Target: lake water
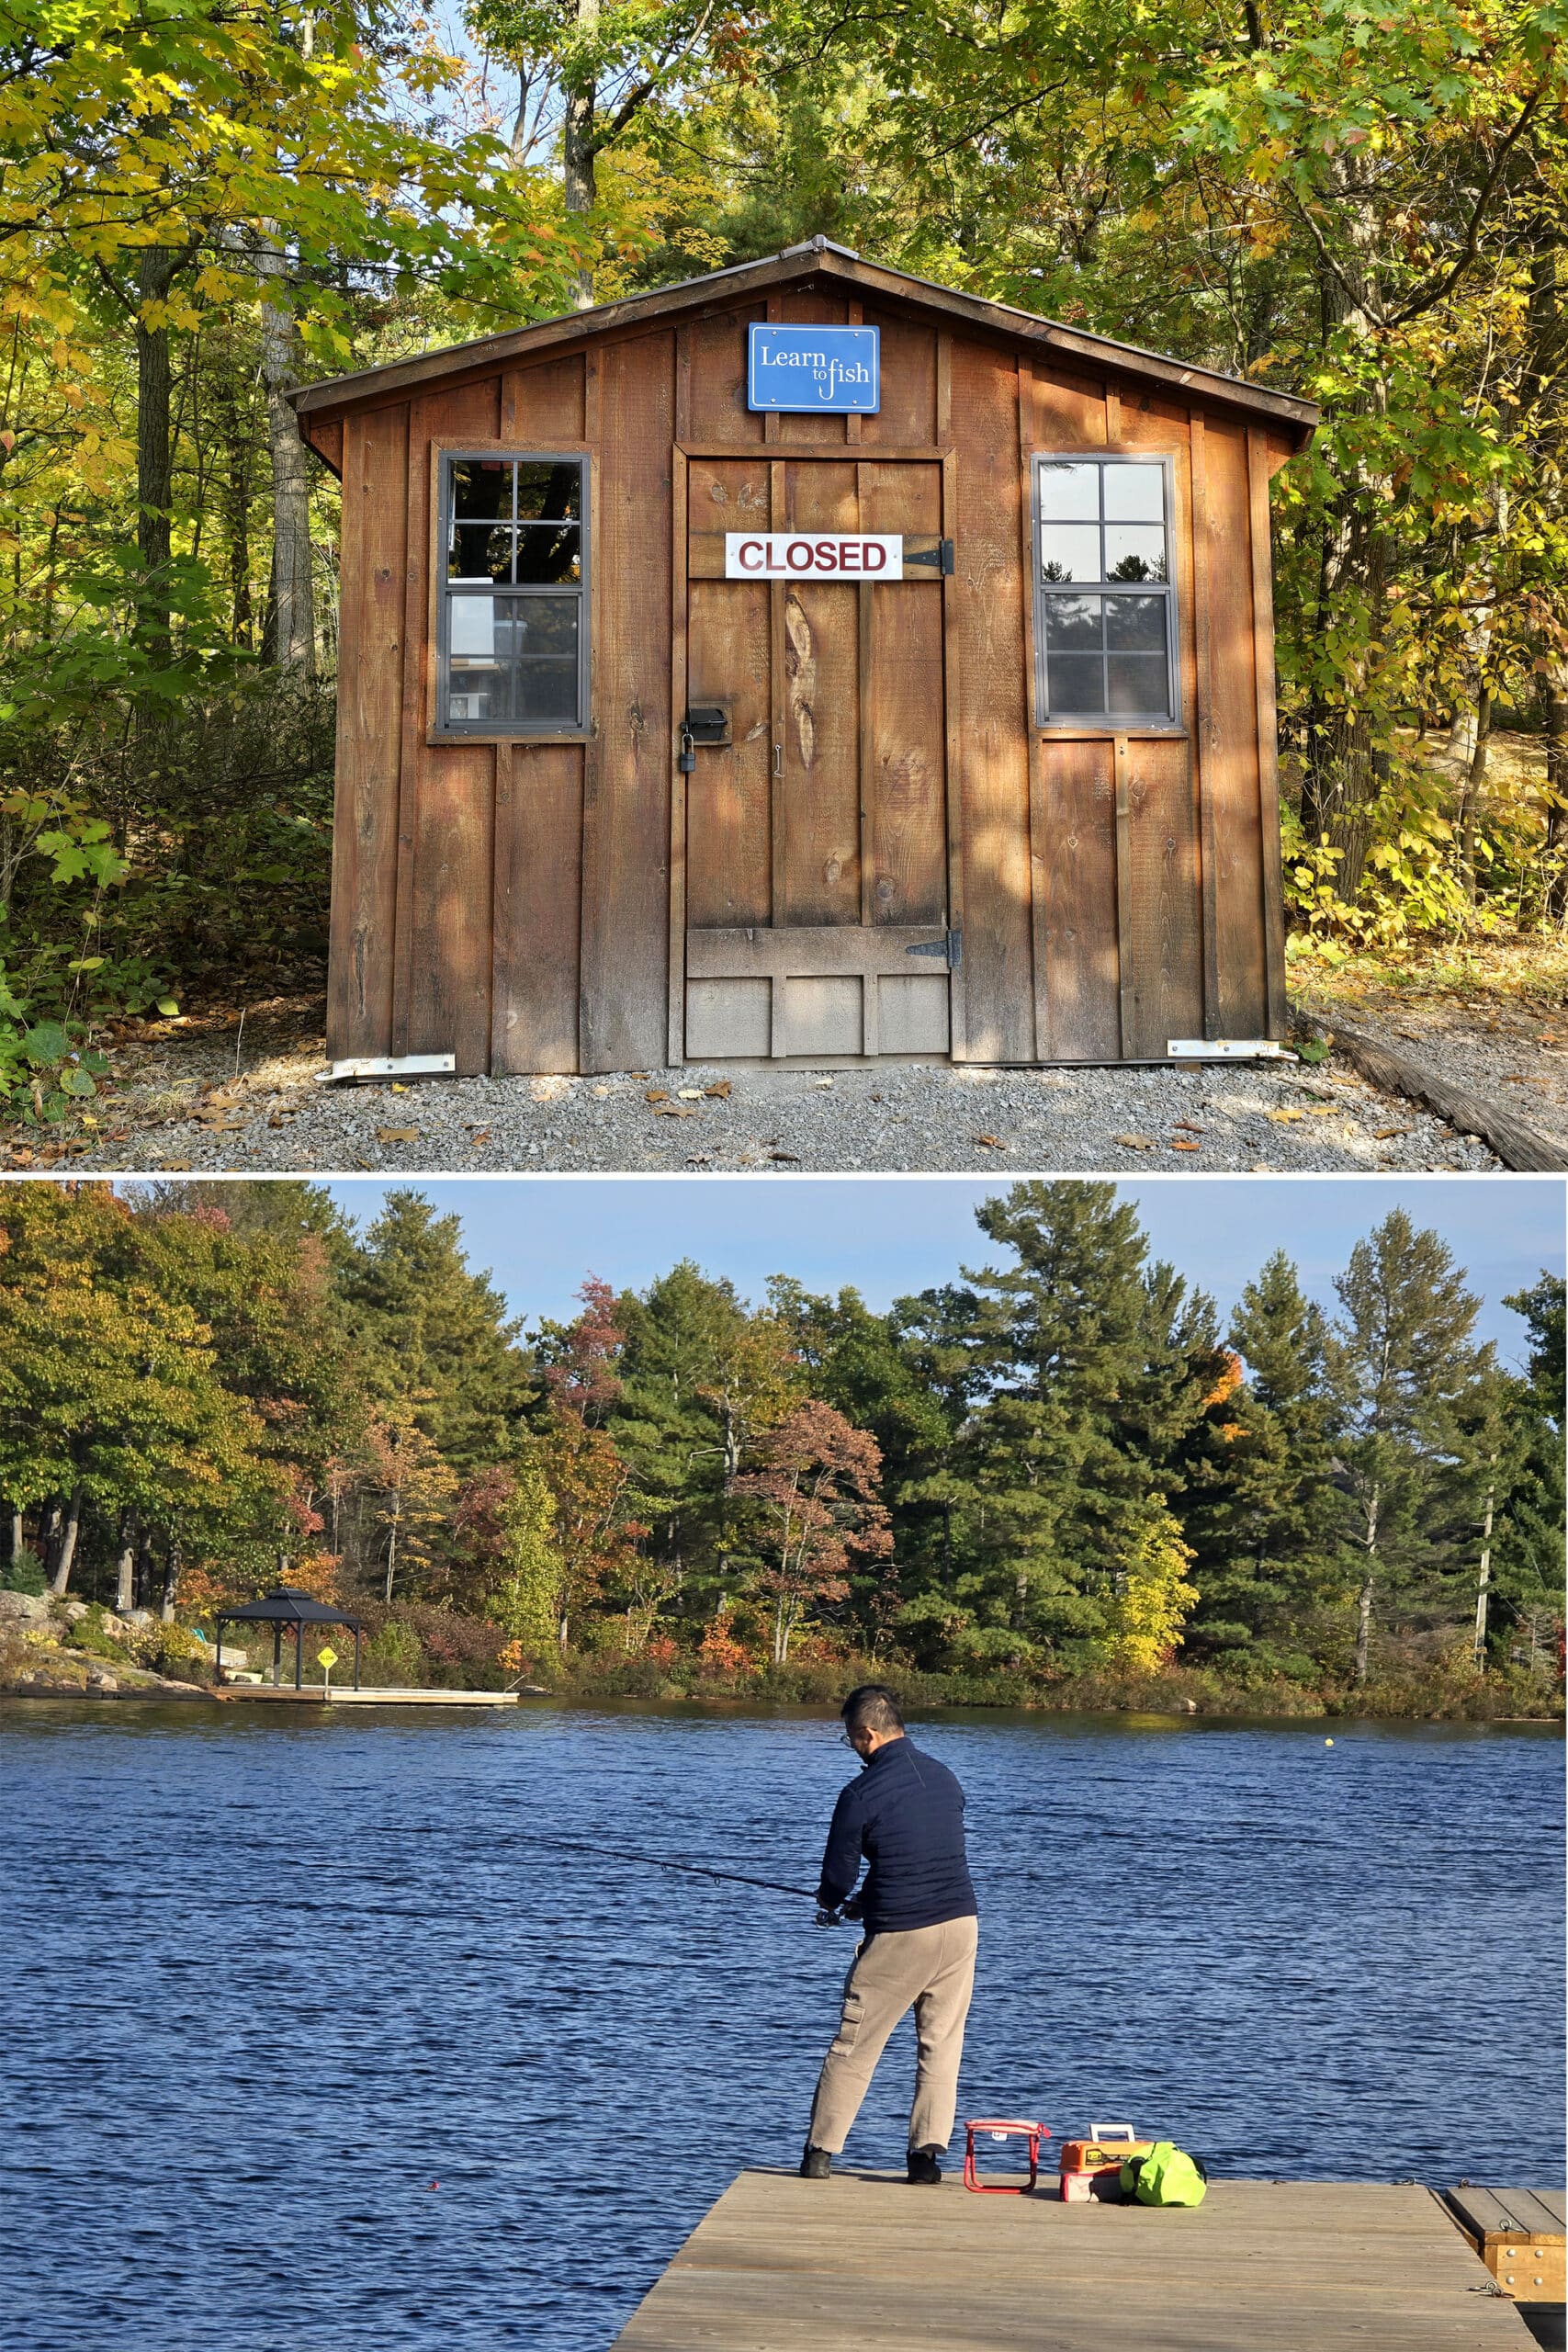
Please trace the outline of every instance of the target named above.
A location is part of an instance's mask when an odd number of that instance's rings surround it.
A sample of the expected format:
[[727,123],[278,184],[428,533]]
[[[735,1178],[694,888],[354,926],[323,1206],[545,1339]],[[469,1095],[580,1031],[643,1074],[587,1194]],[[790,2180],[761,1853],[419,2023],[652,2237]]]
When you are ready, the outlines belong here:
[[[668,1708],[412,1716],[15,1702],[0,1705],[9,1915],[6,2044],[6,2339],[40,2352],[471,2352],[508,2345],[602,2348],[703,2212],[743,2165],[795,2162],[852,1932],[817,1929],[808,1903],[529,1844],[530,1831],[639,1848],[813,1886],[830,1803],[855,1763],[827,1720]],[[1060,2136],[1098,2118],[1156,2127],[1234,2174],[1546,2184],[1562,2179],[1562,1746],[1550,1730],[1334,1725],[1221,1724],[973,1713],[916,1728],[966,1784],[982,1940],[959,2112],[1038,2113]],[[907,2023],[886,2054],[845,2162],[900,2164],[913,2052]]]

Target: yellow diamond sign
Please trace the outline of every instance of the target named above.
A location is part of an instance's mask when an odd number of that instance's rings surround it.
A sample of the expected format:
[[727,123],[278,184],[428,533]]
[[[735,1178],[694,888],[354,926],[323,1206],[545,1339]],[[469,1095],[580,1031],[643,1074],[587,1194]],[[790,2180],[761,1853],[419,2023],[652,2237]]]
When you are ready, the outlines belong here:
[[317,1653],[318,1662],[324,1669],[330,1670],[337,1662],[337,1654],[329,1646],[324,1646]]

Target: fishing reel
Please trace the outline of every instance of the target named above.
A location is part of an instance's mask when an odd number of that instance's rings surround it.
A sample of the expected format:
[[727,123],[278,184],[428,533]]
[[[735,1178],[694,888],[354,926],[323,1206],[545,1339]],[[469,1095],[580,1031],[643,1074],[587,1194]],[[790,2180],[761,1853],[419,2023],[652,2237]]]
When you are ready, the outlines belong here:
[[815,1924],[819,1928],[831,1928],[844,1923],[844,1913],[840,1907],[825,1905],[818,1904],[815,1917]]

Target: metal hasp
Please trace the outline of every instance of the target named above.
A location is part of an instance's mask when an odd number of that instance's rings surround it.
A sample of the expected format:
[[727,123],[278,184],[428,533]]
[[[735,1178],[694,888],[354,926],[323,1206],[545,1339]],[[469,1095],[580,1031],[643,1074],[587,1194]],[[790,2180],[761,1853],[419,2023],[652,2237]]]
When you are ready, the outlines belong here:
[[222,1627],[228,1623],[271,1623],[275,1628],[275,1680],[284,1625],[293,1626],[296,1642],[295,1688],[302,1688],[302,1640],[305,1625],[332,1625],[351,1628],[355,1642],[354,1689],[359,1688],[362,1621],[350,1612],[323,1604],[301,1589],[281,1586],[255,1601],[217,1611],[214,1615],[215,1650],[214,1667],[215,1683],[221,1684]]
[[905,951],[907,955],[924,957],[942,958],[949,970],[959,970],[962,961],[962,931],[957,929],[947,930],[942,940],[909,945]]
[[950,538],[943,538],[933,548],[911,552],[907,546],[902,559],[906,567],[921,566],[934,569],[943,577],[954,577],[955,564],[954,542]]
[[694,744],[701,746],[723,746],[731,743],[730,712],[721,706],[692,706],[686,712],[682,729]]

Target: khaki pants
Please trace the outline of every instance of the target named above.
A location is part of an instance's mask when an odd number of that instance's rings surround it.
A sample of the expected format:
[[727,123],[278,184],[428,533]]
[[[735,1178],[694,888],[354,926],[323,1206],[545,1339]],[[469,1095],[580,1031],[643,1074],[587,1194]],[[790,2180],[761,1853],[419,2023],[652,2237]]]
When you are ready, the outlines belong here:
[[953,2133],[964,2024],[972,1997],[978,1923],[970,1916],[923,1928],[871,1935],[859,1947],[846,1979],[840,2024],[824,2063],[814,2099],[808,2143],[836,2155],[841,2152],[881,2054],[894,2029],[913,2006],[918,2033],[917,2074],[908,2146],[945,2148]]

